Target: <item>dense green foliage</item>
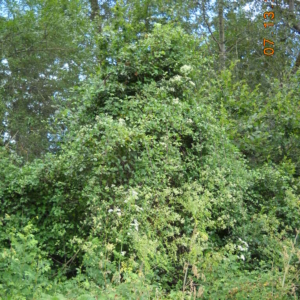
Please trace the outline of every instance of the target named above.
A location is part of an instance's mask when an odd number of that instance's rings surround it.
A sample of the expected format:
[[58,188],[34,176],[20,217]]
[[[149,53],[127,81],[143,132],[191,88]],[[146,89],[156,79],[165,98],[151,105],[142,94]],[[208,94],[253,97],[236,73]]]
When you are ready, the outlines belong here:
[[[113,21],[94,10],[91,25],[85,18],[73,34],[79,38],[93,40],[93,45],[79,55],[58,58],[33,56],[32,60],[45,59],[44,63],[52,65],[48,60],[83,59],[82,70],[70,71],[70,77],[53,72],[59,79],[47,95],[50,99],[53,92],[61,93],[52,104],[57,112],[45,114],[50,118],[38,114],[38,119],[50,122],[51,126],[37,126],[52,136],[46,147],[38,143],[36,156],[29,162],[26,156],[20,156],[18,139],[10,144],[4,139],[0,151],[0,299],[262,299],[299,299],[300,254],[298,236],[300,228],[300,102],[300,72],[285,72],[282,78],[264,78],[264,87],[252,71],[241,73],[241,64],[248,64],[249,56],[242,62],[234,61],[220,71],[216,67],[216,57],[209,53],[213,46],[209,40],[192,35],[195,24],[189,25],[188,18],[196,6],[191,0],[177,15],[170,7],[173,2],[121,1],[114,6],[107,2],[107,15],[114,15]],[[11,122],[3,121],[4,138],[17,122],[17,117]],[[61,17],[65,23],[59,23],[67,31],[69,16],[65,19],[57,7],[52,13]],[[0,113],[5,120],[9,100],[0,102]],[[97,68],[86,62],[89,53],[99,63]],[[23,22],[32,20],[19,10],[17,14]],[[92,74],[79,84],[79,77],[86,75],[85,70],[92,70]],[[39,74],[41,64],[32,62],[32,68]],[[4,100],[7,80],[5,79],[0,95]],[[6,78],[23,81],[21,77],[14,77],[4,72]],[[24,100],[34,103],[35,93]],[[149,22],[150,15],[163,23]],[[21,66],[21,61],[12,60],[14,66]],[[69,2],[76,16],[78,8]],[[68,44],[75,43],[70,32]],[[233,11],[226,21],[234,19]],[[165,17],[161,19],[161,11],[166,11]],[[50,8],[58,3],[49,3]]]
[[85,9],[80,1],[5,1],[6,5],[1,2],[3,10],[2,14],[8,18],[0,18],[0,47],[1,51],[0,64],[0,97],[1,101],[0,110],[0,138],[8,137],[16,141],[15,147],[18,154],[23,156],[27,160],[31,160],[48,151],[50,142],[47,137],[49,130],[47,126],[47,120],[54,112],[57,97],[67,97],[69,88],[79,83],[79,75],[86,75],[93,70],[91,65],[95,63],[92,58],[93,51],[90,39],[94,35],[90,24],[86,22]]

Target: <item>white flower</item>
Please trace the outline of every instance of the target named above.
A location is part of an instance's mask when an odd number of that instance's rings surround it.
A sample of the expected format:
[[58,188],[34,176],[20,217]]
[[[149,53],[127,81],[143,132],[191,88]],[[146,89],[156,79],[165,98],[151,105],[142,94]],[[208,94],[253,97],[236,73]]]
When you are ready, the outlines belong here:
[[169,80],[172,82],[180,82],[182,78],[183,77],[179,75],[175,75],[174,77]]
[[132,224],[130,224],[130,225],[135,227],[136,231],[138,231],[138,227],[139,225],[137,220],[135,219],[134,219]]
[[122,251],[121,254],[123,257],[126,253],[126,251]]
[[250,246],[244,241],[240,238],[239,237],[239,241],[246,245],[247,248]]
[[245,261],[245,257],[246,256],[242,255],[239,257],[244,261]]
[[193,68],[191,66],[187,65],[183,65],[180,69],[181,72],[186,75],[187,74],[189,74],[192,70]]
[[132,190],[132,195],[133,197],[137,197],[138,195],[138,193],[136,191]]
[[121,216],[121,211],[118,207],[114,209],[109,209],[108,211],[109,213],[114,212],[116,212],[118,216]]
[[125,124],[125,120],[121,118],[117,121],[119,121],[119,124],[124,125]]
[[129,203],[127,202],[133,200],[131,199],[136,200],[138,198],[138,194],[135,190],[131,190],[129,196],[128,195],[127,199],[124,200],[124,203]]
[[243,248],[242,246],[238,246],[238,249],[241,251],[247,251],[247,248]]
[[135,206],[138,212],[139,211],[143,211],[143,208],[140,207],[136,205]]
[[190,119],[189,119],[185,122],[189,123],[193,123],[194,122]]
[[176,97],[173,101],[174,104],[178,104],[179,103],[179,99],[177,98]]

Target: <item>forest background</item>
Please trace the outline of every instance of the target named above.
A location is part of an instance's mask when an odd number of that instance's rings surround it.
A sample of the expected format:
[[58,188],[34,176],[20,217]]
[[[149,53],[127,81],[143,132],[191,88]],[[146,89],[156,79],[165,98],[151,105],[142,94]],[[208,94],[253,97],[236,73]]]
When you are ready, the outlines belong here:
[[300,263],[299,235],[300,221],[300,2],[296,0],[281,1],[131,0],[117,1],[75,0],[0,0],[0,241],[0,299],[280,299],[298,299],[300,295],[299,281]]

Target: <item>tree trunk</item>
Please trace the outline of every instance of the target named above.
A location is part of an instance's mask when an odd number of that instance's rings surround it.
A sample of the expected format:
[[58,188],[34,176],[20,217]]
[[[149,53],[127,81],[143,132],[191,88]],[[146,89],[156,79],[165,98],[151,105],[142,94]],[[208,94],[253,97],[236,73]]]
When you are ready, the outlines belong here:
[[[292,25],[294,30],[299,34],[300,34],[300,23],[298,22],[297,21],[295,17],[295,11],[294,0],[290,0],[288,1],[289,7],[289,19],[292,21],[293,25]],[[300,65],[300,53],[299,53],[296,59],[294,67],[293,66],[292,72],[294,73],[299,69]]]
[[289,0],[289,11],[292,13],[294,13],[294,0]]
[[224,22],[224,17],[223,15],[224,11],[223,0],[219,0],[218,5],[218,10],[219,28],[219,38],[220,56],[220,68],[221,70],[225,68],[226,50],[225,45],[225,41]]
[[296,73],[300,66],[300,53],[299,53],[296,59],[295,64],[292,70],[292,73]]
[[94,20],[96,17],[96,16],[100,16],[100,10],[99,5],[97,0],[89,0],[91,7],[91,15],[90,17],[93,22]]

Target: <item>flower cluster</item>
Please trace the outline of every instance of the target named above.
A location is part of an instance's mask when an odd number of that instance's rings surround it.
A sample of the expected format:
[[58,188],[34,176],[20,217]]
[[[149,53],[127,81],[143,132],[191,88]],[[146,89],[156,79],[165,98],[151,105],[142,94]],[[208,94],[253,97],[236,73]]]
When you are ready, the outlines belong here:
[[129,225],[134,226],[136,231],[138,231],[138,228],[139,224],[137,220],[135,219],[132,221],[134,222]]
[[[238,248],[240,251],[248,251],[249,246],[246,242],[239,238],[239,241],[244,245],[239,245]],[[245,260],[245,256],[242,254],[239,258],[243,260],[244,262]]]
[[187,65],[183,65],[180,69],[181,73],[185,74],[183,75],[188,75],[192,70],[193,69],[192,66]]
[[131,193],[131,195],[123,202],[126,203],[132,199],[136,200],[138,197],[138,193],[134,190],[132,190]]
[[169,80],[172,82],[181,82],[182,78],[182,76],[178,75],[176,75]]
[[120,218],[121,214],[121,211],[118,207],[114,209],[109,209],[108,212],[109,213],[115,212]]

